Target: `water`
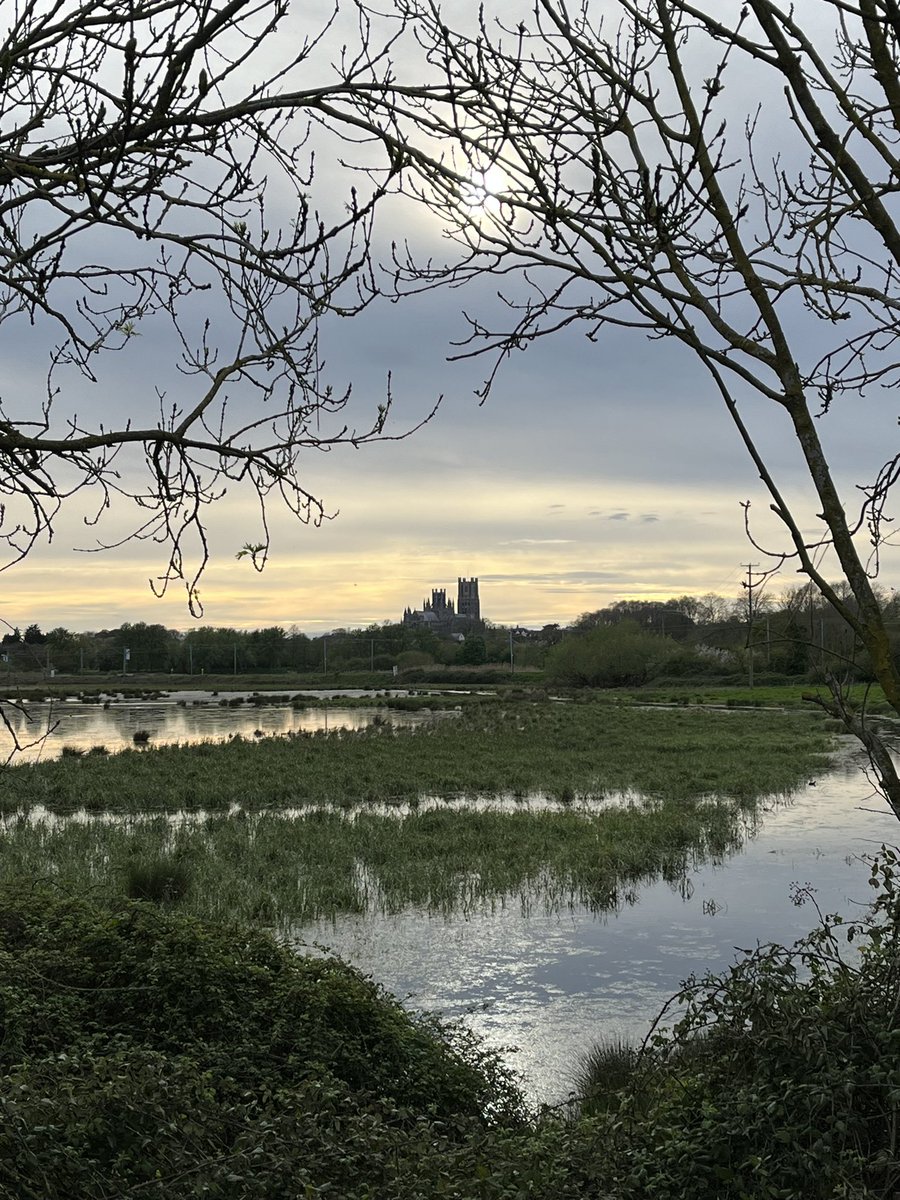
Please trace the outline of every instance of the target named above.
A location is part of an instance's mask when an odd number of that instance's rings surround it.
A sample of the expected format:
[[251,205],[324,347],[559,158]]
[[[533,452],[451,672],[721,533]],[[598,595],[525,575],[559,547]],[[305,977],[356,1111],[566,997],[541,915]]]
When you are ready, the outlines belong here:
[[869,898],[868,871],[861,857],[898,840],[897,821],[867,783],[853,739],[843,739],[835,769],[800,790],[792,801],[767,804],[760,832],[724,863],[695,869],[681,887],[659,882],[636,888],[620,911],[598,916],[580,907],[547,916],[537,904],[524,914],[518,901],[451,918],[414,910],[395,916],[372,914],[310,924],[297,931],[297,942],[326,944],[414,1006],[462,1017],[494,1047],[516,1047],[507,1058],[522,1075],[531,1099],[556,1104],[568,1094],[577,1057],[601,1036],[621,1036],[640,1041],[656,1016],[690,973],[721,972],[742,951],[767,942],[791,944],[817,923],[813,906],[792,904],[792,884],[812,884],[820,909],[858,915]]
[[[148,700],[112,700],[107,708],[101,703],[86,704],[73,700],[50,703],[29,703],[24,713],[8,707],[6,713],[22,745],[32,744],[16,757],[16,763],[59,758],[65,745],[86,751],[100,744],[112,752],[134,747],[133,734],[140,729],[150,732],[150,745],[222,741],[236,734],[246,737],[279,735],[300,730],[358,729],[369,725],[377,714],[391,725],[411,726],[447,713],[399,712],[384,708],[350,708],[332,704],[327,708],[293,709],[290,704],[243,705],[233,708],[221,706],[219,700],[251,697],[250,692],[207,693],[174,691],[165,698]],[[5,761],[14,744],[8,731],[0,728],[0,762]],[[364,692],[322,693],[322,697],[363,696]]]

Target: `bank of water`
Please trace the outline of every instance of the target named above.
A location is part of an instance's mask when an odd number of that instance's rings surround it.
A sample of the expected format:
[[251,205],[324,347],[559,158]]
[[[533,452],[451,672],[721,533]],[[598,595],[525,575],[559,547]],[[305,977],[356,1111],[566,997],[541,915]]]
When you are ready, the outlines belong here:
[[434,1009],[465,1020],[492,1045],[509,1048],[509,1061],[522,1073],[529,1095],[538,1102],[557,1103],[568,1094],[574,1061],[598,1037],[621,1036],[641,1041],[658,1013],[688,975],[726,969],[739,952],[767,942],[792,943],[817,923],[813,903],[796,904],[797,887],[811,887],[821,911],[860,915],[869,897],[868,872],[862,857],[898,840],[897,822],[868,784],[853,740],[845,738],[835,768],[800,789],[791,800],[764,803],[760,831],[725,862],[701,866],[676,885],[661,881],[629,889],[617,911],[597,915],[577,905],[548,915],[540,904],[524,906],[519,898],[450,917],[411,909],[392,916],[375,912],[310,923],[295,931],[295,943],[330,947],[415,1007]]

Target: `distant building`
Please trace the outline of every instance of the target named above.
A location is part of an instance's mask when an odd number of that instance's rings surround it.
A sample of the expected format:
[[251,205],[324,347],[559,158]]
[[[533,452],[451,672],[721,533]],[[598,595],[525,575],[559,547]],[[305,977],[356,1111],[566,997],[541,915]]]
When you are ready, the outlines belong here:
[[453,601],[447,599],[446,589],[432,589],[431,598],[424,598],[422,610],[405,609],[402,618],[403,624],[430,628],[437,634],[443,635],[466,632],[481,625],[478,578],[466,579],[459,577],[458,581],[457,602],[455,608]]

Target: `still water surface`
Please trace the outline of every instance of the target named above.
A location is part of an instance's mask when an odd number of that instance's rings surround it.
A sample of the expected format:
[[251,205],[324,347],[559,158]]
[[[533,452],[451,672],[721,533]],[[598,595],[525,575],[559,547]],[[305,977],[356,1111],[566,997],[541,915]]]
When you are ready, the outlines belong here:
[[297,931],[297,942],[326,944],[414,1006],[462,1017],[494,1047],[515,1047],[508,1060],[522,1074],[531,1099],[555,1104],[569,1093],[574,1062],[599,1037],[618,1035],[641,1041],[658,1012],[689,974],[724,970],[740,951],[767,942],[792,943],[817,923],[814,908],[791,903],[792,883],[812,884],[823,912],[860,913],[869,896],[868,872],[860,857],[898,840],[898,825],[881,800],[872,796],[852,739],[843,739],[839,760],[833,771],[801,789],[793,800],[768,803],[759,834],[724,863],[695,869],[683,887],[660,882],[635,888],[634,901],[615,914],[594,915],[582,907],[547,916],[538,904],[524,914],[518,901],[454,918],[411,910],[396,916],[371,914],[315,923]]
[[[219,701],[227,697],[200,692],[174,692],[164,699],[144,700],[113,700],[108,706],[70,701],[28,704],[25,714],[8,708],[8,716],[22,745],[33,743],[15,758],[19,763],[60,757],[64,745],[85,751],[102,744],[111,752],[134,748],[133,734],[140,729],[150,732],[150,745],[222,741],[236,734],[252,739],[257,731],[266,736],[298,731],[365,728],[377,714],[389,724],[411,726],[433,718],[437,714],[396,712],[386,708],[352,708],[333,703],[327,708],[294,709],[289,703],[255,705],[247,701],[239,707],[222,706]],[[4,761],[13,745],[8,731],[0,730],[0,762]],[[361,696],[360,692],[323,692],[315,694],[339,699],[340,695]],[[228,692],[227,699],[243,697],[248,701],[252,693]]]

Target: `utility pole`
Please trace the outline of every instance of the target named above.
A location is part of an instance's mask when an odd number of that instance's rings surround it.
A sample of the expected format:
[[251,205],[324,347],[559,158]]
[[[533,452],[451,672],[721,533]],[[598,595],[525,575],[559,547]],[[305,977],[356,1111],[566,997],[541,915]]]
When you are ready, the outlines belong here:
[[755,563],[740,564],[746,567],[747,573],[747,582],[743,584],[748,594],[748,626],[747,637],[748,659],[748,680],[750,689],[754,687],[753,666],[753,650],[752,639],[754,612],[753,604],[754,570],[759,564]]

